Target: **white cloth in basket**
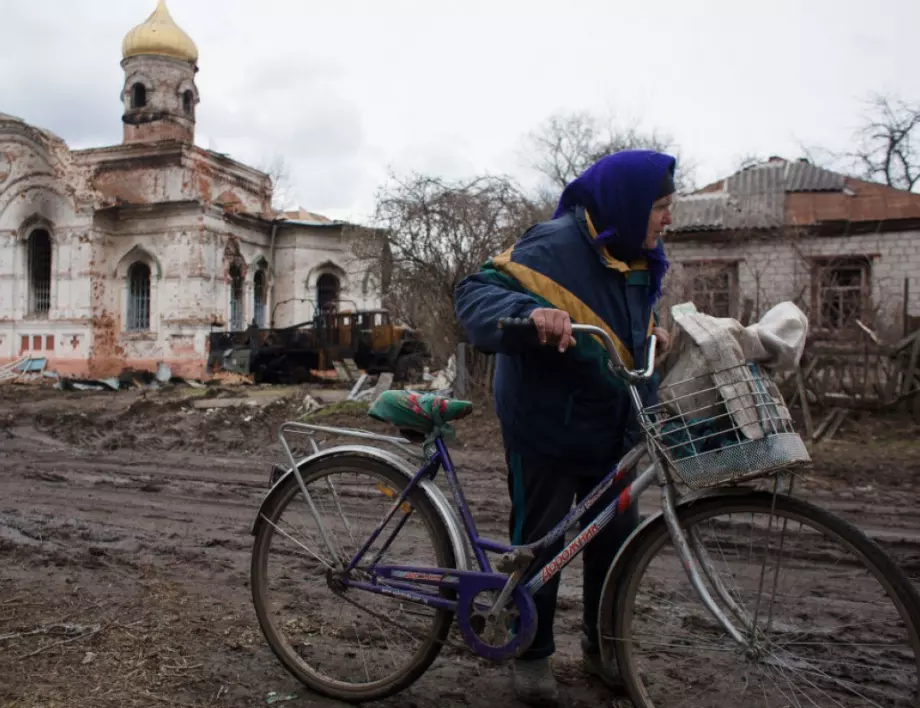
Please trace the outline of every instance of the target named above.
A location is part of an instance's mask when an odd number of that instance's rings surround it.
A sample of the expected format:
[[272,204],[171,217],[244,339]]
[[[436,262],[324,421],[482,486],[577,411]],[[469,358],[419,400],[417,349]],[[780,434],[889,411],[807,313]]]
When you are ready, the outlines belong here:
[[660,400],[671,413],[697,419],[716,418],[720,413],[720,407],[724,402],[736,425],[748,439],[759,439],[763,437],[755,399],[750,395],[753,389],[750,371],[742,365],[751,361],[776,371],[789,370],[797,367],[803,352],[808,330],[808,321],[803,312],[792,302],[783,302],[768,311],[757,323],[744,327],[736,319],[711,317],[684,304],[671,309],[678,329],[670,356],[671,361],[659,392]]

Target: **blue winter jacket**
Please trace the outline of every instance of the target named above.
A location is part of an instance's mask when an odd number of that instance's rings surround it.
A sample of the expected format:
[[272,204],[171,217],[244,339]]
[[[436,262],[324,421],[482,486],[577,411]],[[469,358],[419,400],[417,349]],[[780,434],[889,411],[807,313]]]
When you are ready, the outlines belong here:
[[[598,180],[588,172],[566,189],[555,219],[533,226],[512,248],[490,260],[480,271],[461,282],[455,293],[455,310],[474,347],[497,355],[494,385],[496,408],[507,445],[518,452],[559,459],[594,470],[615,464],[636,441],[638,430],[625,384],[609,371],[607,351],[595,337],[578,334],[575,347],[562,354],[553,346],[539,346],[532,330],[498,329],[497,320],[507,317],[526,317],[539,306],[566,310],[574,322],[599,326],[612,336],[625,365],[634,369],[644,365],[648,335],[657,320],[653,308],[667,262],[660,247],[653,253],[634,248],[644,240],[650,211],[664,171],[674,167],[673,157],[638,151],[606,165],[606,179]],[[624,199],[592,200],[591,190],[611,196],[610,168],[620,173]],[[656,380],[639,390],[646,403],[652,403],[657,385]],[[626,262],[613,255],[639,256]],[[611,202],[627,209],[610,209]]]

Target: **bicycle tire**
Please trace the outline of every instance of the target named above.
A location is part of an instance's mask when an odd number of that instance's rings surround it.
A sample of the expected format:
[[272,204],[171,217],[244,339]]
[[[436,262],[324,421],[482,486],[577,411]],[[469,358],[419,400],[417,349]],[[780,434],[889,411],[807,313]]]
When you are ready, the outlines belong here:
[[[713,516],[748,511],[771,512],[801,518],[848,547],[883,587],[889,599],[895,603],[899,615],[906,626],[917,664],[917,675],[920,680],[920,596],[910,580],[879,545],[856,527],[838,516],[806,501],[769,492],[752,490],[742,494],[736,489],[731,492],[713,494],[698,500],[689,500],[677,506],[679,525],[686,531],[694,524]],[[633,548],[624,549],[622,560],[608,571],[600,601],[598,625],[600,636],[621,637],[624,641],[601,642],[602,662],[615,661],[626,690],[635,708],[660,708],[648,696],[632,656],[631,641],[632,610],[639,584],[651,560],[671,538],[663,517],[659,517],[632,539]],[[920,687],[910,704],[920,707]]]
[[[406,666],[383,679],[365,684],[355,684],[319,675],[296,653],[271,620],[266,595],[266,568],[269,548],[275,524],[284,508],[301,491],[296,478],[290,474],[275,499],[275,503],[266,511],[266,523],[261,524],[254,542],[251,563],[251,587],[254,606],[261,629],[272,651],[286,669],[303,684],[318,694],[351,703],[360,703],[384,698],[405,690],[424,673],[438,656],[451,628],[454,613],[444,609],[436,609],[430,634]],[[341,455],[302,465],[301,472],[306,485],[336,469],[361,472],[384,478],[399,493],[409,484],[407,478],[384,463],[359,456]],[[415,489],[407,498],[423,519],[434,542],[438,565],[443,568],[456,568],[456,561],[445,521],[420,489]],[[453,590],[441,590],[444,597],[453,597]]]

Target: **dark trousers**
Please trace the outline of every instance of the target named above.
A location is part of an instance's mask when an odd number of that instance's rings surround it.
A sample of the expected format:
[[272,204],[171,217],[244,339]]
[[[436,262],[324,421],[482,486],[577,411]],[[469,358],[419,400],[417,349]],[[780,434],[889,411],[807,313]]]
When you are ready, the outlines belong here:
[[[509,492],[511,497],[510,535],[512,545],[530,544],[544,536],[572,510],[573,500],[578,502],[587,497],[608,470],[597,469],[581,470],[575,465],[526,456],[514,450],[506,450]],[[634,502],[623,514],[619,514],[585,546],[582,552],[584,567],[583,598],[583,633],[582,646],[589,651],[596,651],[598,644],[597,630],[598,608],[604,580],[618,550],[639,522],[638,502]],[[538,624],[534,641],[521,658],[534,659],[550,656],[555,652],[553,627],[560,573],[534,595]],[[633,479],[628,476],[612,487],[587,511],[580,522],[580,529],[585,528]],[[565,538],[560,539],[538,555],[538,567],[542,567],[565,547]]]

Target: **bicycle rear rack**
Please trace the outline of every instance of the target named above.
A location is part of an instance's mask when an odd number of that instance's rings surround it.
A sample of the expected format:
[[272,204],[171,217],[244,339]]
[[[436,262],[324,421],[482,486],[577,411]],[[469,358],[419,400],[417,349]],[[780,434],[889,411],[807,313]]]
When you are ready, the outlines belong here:
[[337,437],[358,439],[387,445],[412,458],[424,460],[425,456],[420,448],[414,449],[411,441],[401,437],[384,435],[362,430],[347,428],[342,428],[290,421],[286,421],[280,427],[278,436],[290,467],[282,468],[278,465],[274,465],[272,471],[272,482],[276,481],[281,475],[297,466],[297,462],[285,433],[306,436],[309,441],[313,455],[321,452],[323,441],[317,441],[317,435],[324,434]]

